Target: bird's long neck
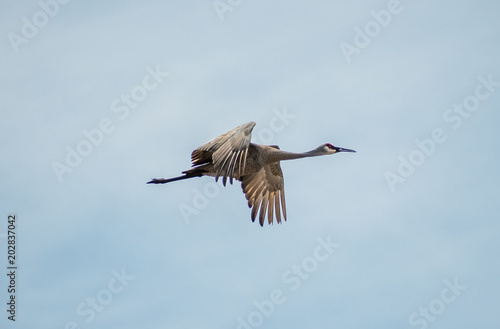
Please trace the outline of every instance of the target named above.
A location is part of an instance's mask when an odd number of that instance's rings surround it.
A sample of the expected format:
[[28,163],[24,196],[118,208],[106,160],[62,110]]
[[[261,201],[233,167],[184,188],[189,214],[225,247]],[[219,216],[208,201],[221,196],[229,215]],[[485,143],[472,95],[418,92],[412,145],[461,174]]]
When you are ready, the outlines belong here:
[[270,157],[269,157],[271,161],[277,161],[290,160],[303,158],[308,157],[312,157],[317,156],[324,155],[324,153],[320,151],[322,150],[316,149],[307,152],[299,153],[289,152],[276,149],[271,151]]

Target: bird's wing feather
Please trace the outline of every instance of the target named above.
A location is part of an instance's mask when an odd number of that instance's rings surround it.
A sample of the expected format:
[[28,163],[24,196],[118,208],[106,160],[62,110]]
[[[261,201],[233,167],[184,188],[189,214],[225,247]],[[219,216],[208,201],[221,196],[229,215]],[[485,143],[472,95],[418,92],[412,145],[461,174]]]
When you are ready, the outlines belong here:
[[249,123],[239,126],[228,132],[197,148],[192,154],[192,162],[194,166],[210,162],[213,162],[216,180],[221,176],[223,177],[223,184],[226,185],[227,178],[229,177],[231,185],[236,171],[239,177],[244,173],[247,155],[251,139],[251,133],[256,122],[249,122]]
[[[284,183],[282,171],[279,162],[274,162],[264,166],[258,171],[253,174],[242,177],[242,188],[248,202],[248,206],[252,208],[251,217],[254,222],[259,212],[259,222],[262,227],[265,219],[266,211],[269,225],[273,223],[273,212],[275,212],[277,222],[281,224],[281,212],[286,222],[286,208],[284,192]],[[282,212],[279,211],[281,207]]]

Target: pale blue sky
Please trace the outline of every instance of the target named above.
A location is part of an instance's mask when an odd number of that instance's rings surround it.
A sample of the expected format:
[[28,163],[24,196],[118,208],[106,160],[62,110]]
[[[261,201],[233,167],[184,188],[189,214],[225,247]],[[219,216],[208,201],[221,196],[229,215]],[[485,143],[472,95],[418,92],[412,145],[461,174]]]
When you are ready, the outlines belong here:
[[[352,1],[348,3],[321,1],[211,1],[91,2],[71,1],[65,5],[45,0],[3,4],[0,13],[2,76],[1,164],[0,263],[5,273],[7,214],[18,214],[18,284],[16,324],[6,319],[7,276],[0,277],[1,328],[342,328],[497,328],[500,267],[496,253],[500,248],[498,152],[500,93],[499,4],[495,1]],[[261,227],[253,222],[239,183],[223,188],[208,177],[158,186],[145,185],[150,178],[176,176],[190,167],[190,151],[218,135],[248,121],[255,121],[254,137],[289,151],[305,151],[327,142],[358,152],[282,163],[285,179],[288,223]],[[355,45],[365,27],[372,36],[347,59],[340,45]],[[419,162],[409,174],[401,173],[402,161]],[[427,156],[417,147],[416,140],[432,149]],[[436,128],[441,135],[431,148],[429,140]],[[69,171],[55,174],[55,162]],[[217,13],[214,3],[228,11]],[[184,216],[180,209],[191,209],[192,213]],[[87,154],[74,159],[73,151]]]

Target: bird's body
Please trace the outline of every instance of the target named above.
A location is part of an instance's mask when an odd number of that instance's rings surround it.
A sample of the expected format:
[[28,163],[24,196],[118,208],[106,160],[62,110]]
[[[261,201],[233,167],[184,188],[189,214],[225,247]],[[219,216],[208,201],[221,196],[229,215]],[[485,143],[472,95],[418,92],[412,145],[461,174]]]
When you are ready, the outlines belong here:
[[254,222],[259,212],[259,222],[262,227],[267,213],[268,223],[273,223],[273,214],[276,215],[277,222],[281,224],[281,213],[286,221],[286,209],[284,193],[283,175],[280,165],[280,161],[345,152],[356,152],[352,150],[335,147],[330,144],[323,144],[311,151],[302,153],[295,153],[282,151],[276,146],[268,146],[251,143],[251,133],[256,122],[251,122],[239,126],[203,145],[193,151],[191,156],[193,168],[183,172],[183,176],[167,179],[154,179],[147,183],[156,184],[161,184],[194,177],[213,176],[217,181],[220,176],[225,187],[228,178],[232,185],[234,179],[242,182],[242,188],[248,201],[248,206],[252,208],[252,220]]

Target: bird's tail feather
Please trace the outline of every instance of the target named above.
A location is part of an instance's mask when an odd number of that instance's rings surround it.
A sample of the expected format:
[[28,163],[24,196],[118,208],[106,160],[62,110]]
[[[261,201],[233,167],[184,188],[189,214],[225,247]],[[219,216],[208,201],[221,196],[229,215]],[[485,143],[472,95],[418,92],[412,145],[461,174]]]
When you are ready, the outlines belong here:
[[202,171],[198,171],[194,172],[188,172],[181,176],[176,177],[168,179],[161,178],[159,179],[155,178],[148,182],[146,183],[149,184],[163,184],[175,181],[191,178],[196,177],[201,177],[202,175]]

